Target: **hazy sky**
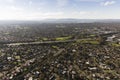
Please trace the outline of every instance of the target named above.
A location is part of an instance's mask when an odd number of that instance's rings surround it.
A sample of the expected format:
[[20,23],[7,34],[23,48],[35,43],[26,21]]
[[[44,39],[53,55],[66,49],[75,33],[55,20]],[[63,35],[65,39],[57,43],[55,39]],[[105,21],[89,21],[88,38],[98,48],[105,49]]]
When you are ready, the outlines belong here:
[[120,19],[120,0],[0,0],[0,20],[35,20],[48,19],[53,19],[70,18],[89,19]]

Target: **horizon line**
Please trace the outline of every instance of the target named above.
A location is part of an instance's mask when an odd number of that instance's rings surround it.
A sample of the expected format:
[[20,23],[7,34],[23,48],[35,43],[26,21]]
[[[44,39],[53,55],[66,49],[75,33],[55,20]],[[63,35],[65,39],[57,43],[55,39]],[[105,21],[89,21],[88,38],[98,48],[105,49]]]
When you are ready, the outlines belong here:
[[49,18],[47,19],[42,19],[36,20],[38,19],[34,20],[36,19],[31,20],[33,19],[24,19],[26,20],[18,19],[7,19],[9,20],[5,19],[0,19],[0,21],[38,21],[51,20],[73,20],[71,19],[76,20],[120,20],[120,19],[112,19],[106,18],[102,19],[98,18],[100,19],[84,19],[72,18],[58,18],[60,19],[53,18]]

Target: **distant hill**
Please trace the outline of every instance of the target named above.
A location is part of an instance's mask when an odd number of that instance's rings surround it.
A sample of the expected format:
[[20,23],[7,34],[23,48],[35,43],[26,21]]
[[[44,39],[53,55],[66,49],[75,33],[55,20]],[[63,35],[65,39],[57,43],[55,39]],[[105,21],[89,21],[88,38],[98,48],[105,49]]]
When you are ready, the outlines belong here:
[[0,24],[14,24],[15,23],[16,24],[27,23],[31,24],[29,23],[120,23],[120,19],[45,19],[43,20],[0,20]]
[[120,19],[46,19],[48,20],[43,20],[43,22],[51,22],[54,23],[52,22],[57,23],[105,23],[118,22],[116,23],[120,22]]

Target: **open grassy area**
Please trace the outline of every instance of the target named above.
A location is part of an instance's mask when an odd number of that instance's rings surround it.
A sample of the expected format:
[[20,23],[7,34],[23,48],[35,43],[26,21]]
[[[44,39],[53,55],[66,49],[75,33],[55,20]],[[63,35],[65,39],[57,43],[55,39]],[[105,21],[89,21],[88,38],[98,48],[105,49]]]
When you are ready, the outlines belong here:
[[120,47],[120,44],[115,43],[111,43],[111,45],[116,47]]
[[72,36],[69,36],[65,37],[58,37],[54,39],[57,41],[63,41],[68,40],[72,38]]
[[90,44],[93,44],[98,45],[100,42],[98,40],[86,39],[80,39],[76,41],[79,43],[88,44],[86,43]]
[[58,51],[59,47],[57,46],[52,46],[53,49],[57,49]]
[[42,38],[43,41],[47,41],[48,39],[49,38],[44,38],[46,37]]
[[95,37],[96,35],[95,34],[91,34],[90,37]]

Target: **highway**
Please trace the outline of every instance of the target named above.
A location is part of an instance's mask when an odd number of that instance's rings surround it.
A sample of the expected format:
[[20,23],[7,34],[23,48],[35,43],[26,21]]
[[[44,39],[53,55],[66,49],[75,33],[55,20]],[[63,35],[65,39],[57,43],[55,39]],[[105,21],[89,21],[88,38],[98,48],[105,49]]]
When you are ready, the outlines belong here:
[[20,42],[14,43],[7,43],[6,45],[6,43],[3,45],[13,46],[26,45],[32,45],[45,44],[52,44],[65,43],[75,42],[77,40],[75,39],[71,40],[67,40],[63,41],[50,41],[38,42],[24,42],[18,43]]

